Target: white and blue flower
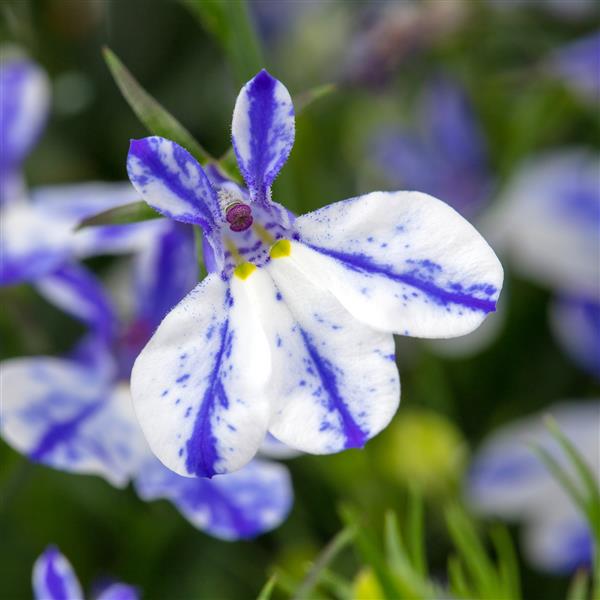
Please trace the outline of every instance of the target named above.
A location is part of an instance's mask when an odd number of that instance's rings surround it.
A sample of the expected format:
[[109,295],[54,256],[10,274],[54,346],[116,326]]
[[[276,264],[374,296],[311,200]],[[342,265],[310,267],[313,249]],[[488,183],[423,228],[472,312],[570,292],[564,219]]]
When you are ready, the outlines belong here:
[[123,487],[131,481],[143,500],[166,498],[196,527],[216,537],[234,539],[253,537],[278,525],[287,515],[292,503],[291,483],[287,469],[279,464],[256,460],[238,473],[210,480],[183,478],[165,467],[151,454],[134,414],[128,384],[133,361],[162,318],[197,282],[197,267],[193,230],[189,226],[162,219],[163,228],[136,258],[134,283],[136,305],[128,322],[123,324],[99,282],[80,265],[70,264],[37,281],[37,289],[49,300],[85,323],[90,330],[69,358],[40,357],[11,359],[0,364],[4,391],[0,432],[5,441],[35,462],[73,473],[100,475],[116,487]]
[[437,197],[442,198],[465,217],[472,218],[488,205],[494,184],[487,155],[485,138],[465,90],[454,79],[444,76],[435,79],[427,85],[419,102],[420,111],[416,128],[409,129],[390,127],[374,136],[372,158],[374,165],[390,185],[420,190]]
[[[35,562],[32,575],[32,581],[34,600],[84,600],[84,595],[81,585],[73,568],[69,561],[59,550],[56,546],[49,546]],[[115,581],[110,581],[98,588],[93,596],[95,600],[138,600],[140,596],[139,590],[131,585]]]
[[557,339],[571,357],[596,376],[600,376],[600,266],[598,259],[600,252],[600,188],[597,183],[600,170],[600,158],[596,153],[583,149],[565,149],[537,157],[527,162],[517,171],[504,192],[494,213],[490,214],[488,228],[497,248],[504,253],[513,268],[520,274],[552,290],[555,296],[551,310],[551,323]]
[[110,244],[115,252],[131,251],[139,246],[155,226],[153,222],[141,223],[135,227],[97,227],[75,232],[77,225],[89,217],[112,208],[137,201],[138,196],[129,183],[103,183],[97,182],[68,185],[47,186],[29,191],[25,185],[22,170],[24,161],[36,143],[48,115],[50,94],[48,78],[41,67],[14,51],[2,47],[0,62],[0,207],[0,286],[32,281],[60,267],[73,257],[80,258],[104,252],[108,238],[119,238],[120,245]]
[[[571,572],[579,567],[591,565],[593,550],[589,525],[560,485],[533,451],[531,445],[541,446],[553,455],[561,464],[565,464],[565,457],[557,443],[542,423],[542,415],[533,415],[497,430],[483,443],[473,462],[467,488],[470,503],[479,513],[524,523],[523,538],[524,549],[532,563],[543,569],[561,573]],[[600,430],[600,402],[571,402],[549,407],[547,411],[555,417],[560,428],[571,441],[596,475],[600,472],[600,456],[598,450],[598,434]]]
[[477,231],[447,204],[419,192],[377,192],[339,202],[297,218],[272,199],[271,185],[289,155],[294,141],[294,111],[289,92],[264,70],[242,88],[234,109],[232,131],[233,145],[247,190],[223,178],[213,166],[204,171],[186,150],[168,140],[156,136],[132,141],[127,166],[131,181],[147,203],[165,216],[202,227],[209,275],[167,315],[135,363],[132,376],[134,407],[152,451],[171,469],[184,476],[209,476],[238,470],[254,456],[268,432],[293,449],[319,454],[361,447],[388,424],[399,403],[399,384],[392,333],[428,338],[461,336],[475,329],[496,306],[504,274],[496,256]]

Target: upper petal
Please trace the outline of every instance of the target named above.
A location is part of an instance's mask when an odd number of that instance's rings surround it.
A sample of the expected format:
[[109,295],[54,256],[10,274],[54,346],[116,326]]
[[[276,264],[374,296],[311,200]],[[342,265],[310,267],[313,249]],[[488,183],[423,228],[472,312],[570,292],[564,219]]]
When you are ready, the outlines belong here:
[[124,388],[112,388],[110,383],[99,378],[94,371],[69,361],[45,357],[7,360],[1,364],[2,386],[11,393],[3,395],[1,433],[5,441],[32,460],[68,472],[100,475],[117,487],[125,486],[138,465],[140,457],[147,449],[132,410],[129,396]]
[[210,233],[215,228],[215,221],[219,219],[220,212],[217,197],[202,167],[186,150],[174,142],[158,136],[154,136],[131,141],[127,162],[127,168],[130,180],[134,186],[148,204],[163,215],[176,220],[201,226],[205,233]]
[[120,582],[113,582],[104,588],[95,598],[95,600],[139,600],[140,596],[140,592],[136,587]]
[[250,191],[253,200],[265,204],[269,199],[269,188],[290,154],[294,142],[295,130],[294,110],[292,100],[286,87],[266,71],[262,70],[242,88],[235,104],[232,123],[232,140],[239,167]]
[[32,581],[34,596],[35,600],[83,600],[83,593],[77,577],[70,563],[55,546],[49,546],[36,561],[33,568]]
[[273,259],[267,268],[259,270],[249,278],[254,284],[255,293],[260,299],[262,325],[270,345],[272,369],[268,393],[274,408],[269,429],[277,439],[295,449],[317,454],[337,452],[349,448],[361,447],[388,424],[396,410],[400,399],[399,379],[394,357],[394,343],[391,335],[375,331],[359,322],[348,313],[328,290],[303,275],[294,262],[293,255]]
[[171,471],[153,459],[144,465],[133,483],[141,498],[148,501],[163,498],[169,499],[195,527],[221,539],[232,540],[251,538],[277,527],[287,516],[293,502],[293,492],[288,471],[284,466],[268,461],[254,460],[238,471],[225,475],[218,475],[211,479],[182,477]]
[[[13,171],[20,168],[20,164],[29,152],[37,139],[48,115],[50,88],[48,79],[44,71],[31,61],[23,57],[2,57],[0,63],[0,149],[0,175],[2,179]],[[5,198],[3,193],[1,200],[2,204],[12,198]]]
[[231,289],[217,274],[210,274],[167,315],[148,344],[140,354],[133,368],[131,381],[135,410],[150,446],[159,459],[172,470],[184,476],[210,476],[239,469],[254,456],[266,432],[270,410],[262,391],[269,374],[268,348],[255,316],[255,305],[241,281],[233,282]]
[[292,253],[301,269],[331,291],[356,318],[377,329],[419,337],[452,337],[468,333],[476,328],[490,312],[494,311],[503,281],[502,267],[491,248],[473,227],[448,205],[430,196],[416,192],[375,192],[368,195],[336,203],[298,218],[295,226],[304,245],[295,243]]

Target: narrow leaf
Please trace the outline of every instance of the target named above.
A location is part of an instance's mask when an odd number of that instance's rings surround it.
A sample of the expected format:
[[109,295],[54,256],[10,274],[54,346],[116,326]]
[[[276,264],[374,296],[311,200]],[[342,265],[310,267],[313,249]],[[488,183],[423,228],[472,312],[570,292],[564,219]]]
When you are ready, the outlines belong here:
[[297,590],[293,598],[296,600],[311,598],[314,589],[318,583],[321,573],[339,553],[344,548],[351,542],[355,535],[356,531],[354,526],[349,525],[335,536],[323,550],[314,563],[308,574]]
[[579,570],[575,575],[569,586],[566,599],[569,600],[586,600],[589,580],[588,572],[584,570]]
[[490,533],[498,558],[498,567],[499,571],[507,597],[516,600],[521,597],[519,572],[518,563],[513,543],[506,528],[501,526],[496,526]]
[[181,0],[207,31],[217,39],[230,61],[239,86],[249,80],[265,66],[263,55],[250,17],[246,0]]
[[116,225],[133,223],[161,217],[158,213],[149,207],[147,203],[143,201],[139,201],[104,211],[82,221],[76,229],[92,226],[107,225]]
[[277,581],[277,575],[273,574],[267,581],[257,596],[257,600],[270,600],[274,588]]
[[426,558],[424,544],[424,517],[423,502],[422,498],[417,490],[413,488],[410,492],[409,499],[406,540],[408,553],[415,571],[422,576],[426,576]]
[[143,88],[115,54],[109,48],[105,47],[103,53],[106,63],[110,70],[113,77],[124,97],[136,115],[152,134],[167,138],[186,148],[202,165],[213,159],[183,126]]

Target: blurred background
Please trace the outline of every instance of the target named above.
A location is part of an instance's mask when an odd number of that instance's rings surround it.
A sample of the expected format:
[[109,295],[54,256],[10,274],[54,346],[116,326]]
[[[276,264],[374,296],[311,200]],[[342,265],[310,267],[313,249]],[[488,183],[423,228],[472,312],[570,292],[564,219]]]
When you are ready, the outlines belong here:
[[[2,441],[0,448],[2,598],[30,598],[30,567],[46,545],[53,542],[69,557],[85,585],[98,575],[109,574],[141,587],[145,598],[245,598],[255,596],[274,566],[297,578],[341,526],[339,505],[352,503],[375,531],[380,528],[384,509],[403,509],[408,486],[419,485],[427,499],[427,547],[432,569],[443,580],[450,545],[439,508],[447,499],[463,498],[471,458],[485,438],[497,428],[560,402],[593,402],[600,394],[600,319],[598,279],[578,291],[577,283],[554,270],[553,238],[587,239],[586,254],[572,259],[587,262],[597,278],[600,223],[599,174],[600,12],[597,3],[581,0],[294,1],[254,0],[247,4],[268,68],[295,96],[326,83],[336,88],[308,106],[297,119],[295,148],[274,187],[274,197],[298,214],[375,189],[419,189],[449,202],[485,234],[504,262],[506,278],[500,311],[469,339],[434,343],[405,337],[396,340],[403,401],[392,425],[363,449],[332,456],[304,456],[289,460],[295,495],[293,510],[280,528],[253,541],[225,543],[197,531],[167,502],[142,503],[131,489],[117,490],[99,478],[63,473],[28,461]],[[129,139],[148,135],[114,84],[100,51],[108,45],[148,90],[216,157],[228,150],[231,112],[241,81],[220,45],[182,3],[154,0],[3,0],[1,38],[23,49],[48,72],[52,87],[51,112],[46,130],[25,164],[26,185],[126,179],[125,162]],[[83,327],[24,285],[2,287],[0,322],[1,357],[63,354],[82,336]],[[563,599],[569,574],[546,571],[522,553],[519,524],[509,526],[519,549],[524,598]],[[361,566],[350,552],[339,559],[336,570],[351,580]],[[87,262],[102,277],[117,259],[97,258]],[[583,201],[588,212],[573,216]]]

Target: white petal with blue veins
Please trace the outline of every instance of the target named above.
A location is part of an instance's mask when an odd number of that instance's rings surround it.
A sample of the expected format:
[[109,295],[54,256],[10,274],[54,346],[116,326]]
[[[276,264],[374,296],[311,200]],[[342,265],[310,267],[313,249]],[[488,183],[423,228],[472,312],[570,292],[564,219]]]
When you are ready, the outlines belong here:
[[263,391],[270,373],[269,353],[265,338],[255,314],[256,309],[246,281],[234,277],[230,287],[217,275],[212,273],[168,314],[136,361],[132,374],[132,390],[136,412],[150,446],[158,458],[175,472],[185,476],[210,476],[239,469],[253,457],[266,433],[270,410]]
[[36,561],[33,568],[32,581],[35,600],[83,600],[83,593],[77,577],[70,563],[55,546],[49,546]]
[[298,218],[294,224],[305,247],[295,243],[292,255],[302,271],[329,289],[356,318],[377,329],[419,337],[453,337],[473,331],[495,307],[503,280],[503,270],[493,251],[472,225],[446,204],[428,195],[416,192],[375,192],[364,196],[336,203]]
[[69,361],[45,357],[26,359],[15,359],[4,361],[1,366],[2,386],[2,416],[1,431],[3,439],[13,447],[34,461],[68,472],[100,475],[118,488],[126,485],[131,475],[136,469],[146,447],[132,410],[129,394],[126,388],[113,388],[110,383],[97,376],[94,371]]
[[354,319],[328,291],[303,275],[294,263],[293,256],[273,259],[268,267],[251,276],[261,300],[261,318],[271,349],[272,371],[269,392],[274,409],[270,430],[276,438],[292,448],[315,454],[334,453],[344,449],[361,447],[388,424],[398,406],[400,394],[398,373],[394,358],[394,343],[391,335],[375,331]]

